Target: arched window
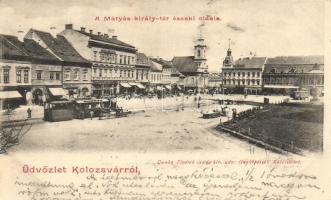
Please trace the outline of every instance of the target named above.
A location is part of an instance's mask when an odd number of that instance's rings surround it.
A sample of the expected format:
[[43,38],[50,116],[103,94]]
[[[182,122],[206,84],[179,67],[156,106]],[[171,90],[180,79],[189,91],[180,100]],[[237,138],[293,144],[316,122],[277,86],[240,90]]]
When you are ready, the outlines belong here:
[[200,49],[198,49],[197,54],[198,57],[202,56],[201,55]]

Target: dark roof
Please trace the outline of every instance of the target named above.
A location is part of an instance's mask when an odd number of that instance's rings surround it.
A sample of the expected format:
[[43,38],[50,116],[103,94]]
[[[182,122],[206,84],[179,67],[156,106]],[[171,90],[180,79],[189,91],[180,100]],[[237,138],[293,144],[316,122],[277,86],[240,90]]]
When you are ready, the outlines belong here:
[[324,64],[324,56],[320,55],[316,55],[318,56],[281,56],[272,58],[268,58],[268,60],[266,64],[304,64]]
[[173,67],[171,71],[171,76],[177,76],[184,77],[184,75],[183,74],[179,72],[177,68]]
[[52,52],[63,60],[65,64],[79,64],[87,66],[91,66],[91,63],[80,55],[67,40],[66,38],[58,34],[56,38],[55,38],[49,33],[41,31],[35,30],[31,30],[33,31],[37,34]]
[[174,67],[172,61],[168,61],[161,58],[152,58],[153,61],[158,63],[162,65],[162,67],[166,68],[170,68]]
[[197,72],[198,68],[197,64],[194,61],[194,56],[186,56],[184,57],[174,57],[172,61],[173,65],[178,71],[182,73]]
[[23,61],[30,61],[30,58],[27,52],[23,49],[16,45],[17,43],[21,43],[20,42],[17,37],[9,35],[6,35],[0,34],[0,59],[16,60]]
[[147,56],[143,53],[138,53],[136,54],[137,56],[137,62],[136,64],[138,65],[149,66],[150,68],[151,64],[151,63]]
[[235,61],[234,68],[260,68],[262,69],[265,63],[267,58],[265,57],[254,57],[248,58],[250,57],[244,57],[246,58],[241,58]]
[[[23,58],[22,55],[29,57],[26,60],[32,61],[33,63],[48,64],[61,64],[61,61],[54,56],[45,49],[39,45],[39,44],[34,41],[30,39],[24,39],[24,42],[22,42],[16,37],[15,36],[1,35],[4,39],[5,38],[10,45],[9,47],[15,48],[18,50],[13,51],[12,49],[11,52],[14,53],[14,59],[23,60],[19,58]],[[18,51],[21,52],[21,55],[15,55],[15,53],[18,53]]]
[[91,39],[104,42],[113,44],[127,47],[131,48],[135,48],[135,47],[131,45],[114,38],[110,37],[106,37],[102,35],[98,35],[89,33],[84,31],[76,30],[78,32],[85,35],[90,37]]

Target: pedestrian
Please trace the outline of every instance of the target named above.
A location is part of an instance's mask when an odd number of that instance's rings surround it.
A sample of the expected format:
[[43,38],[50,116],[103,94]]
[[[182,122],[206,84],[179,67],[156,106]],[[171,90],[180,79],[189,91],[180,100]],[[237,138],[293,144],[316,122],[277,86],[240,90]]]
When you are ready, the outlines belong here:
[[90,118],[92,121],[94,114],[93,110],[90,110]]
[[27,110],[28,118],[31,118],[32,116],[32,111],[29,107]]

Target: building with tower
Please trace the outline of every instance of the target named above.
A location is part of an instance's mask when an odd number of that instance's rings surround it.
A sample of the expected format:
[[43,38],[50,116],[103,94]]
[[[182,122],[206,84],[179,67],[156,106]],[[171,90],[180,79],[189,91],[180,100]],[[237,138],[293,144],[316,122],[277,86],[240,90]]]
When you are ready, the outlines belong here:
[[262,74],[267,58],[265,57],[257,57],[251,53],[246,57],[240,58],[234,62],[232,55],[232,51],[230,47],[230,39],[229,41],[229,47],[227,51],[227,55],[223,61],[222,71],[221,73],[223,78],[223,82],[222,89],[224,93],[240,93],[253,94],[257,94],[261,93],[262,89]]
[[194,47],[194,56],[190,56],[174,57],[172,60],[173,65],[181,74],[185,76],[183,80],[183,85],[185,90],[192,90],[197,93],[205,92],[208,86],[208,67],[207,63],[206,54],[207,44],[206,46],[205,41],[201,36],[196,42],[196,43]]

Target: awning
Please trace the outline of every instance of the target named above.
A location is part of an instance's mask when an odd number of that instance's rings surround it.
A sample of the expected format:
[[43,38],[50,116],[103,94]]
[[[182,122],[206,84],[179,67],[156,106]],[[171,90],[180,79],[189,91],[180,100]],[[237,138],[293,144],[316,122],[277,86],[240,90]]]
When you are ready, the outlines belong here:
[[137,83],[136,86],[141,89],[144,89],[146,87],[141,84],[142,83]]
[[171,90],[171,86],[169,85],[165,85],[164,87],[169,90]]
[[22,96],[16,91],[0,91],[0,99],[9,99],[18,98],[22,98]]
[[67,94],[67,92],[62,88],[49,88],[49,90],[53,96],[63,96]]
[[164,88],[160,86],[157,86],[156,89],[162,91]]
[[287,89],[298,89],[299,87],[298,86],[290,85],[265,85],[262,87],[267,88],[272,88]]
[[136,86],[138,84],[134,82],[129,82],[129,85],[134,86]]
[[126,88],[130,88],[132,86],[127,83],[120,83],[121,86]]

